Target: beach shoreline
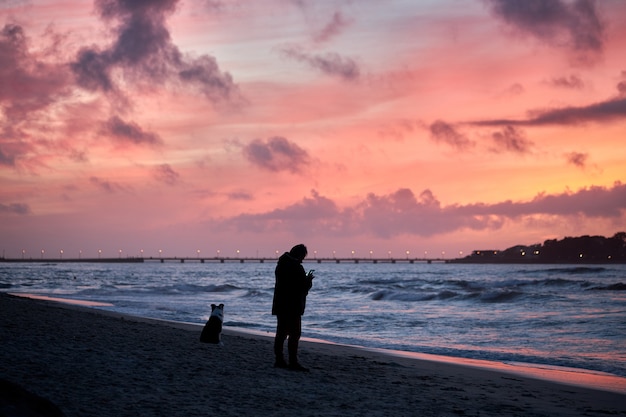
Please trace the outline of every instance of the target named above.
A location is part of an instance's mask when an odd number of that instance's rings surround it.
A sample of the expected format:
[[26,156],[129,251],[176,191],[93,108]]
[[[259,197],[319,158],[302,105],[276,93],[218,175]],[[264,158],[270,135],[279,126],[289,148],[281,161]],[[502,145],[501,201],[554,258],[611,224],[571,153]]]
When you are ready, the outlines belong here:
[[[307,339],[302,342],[301,359],[312,371],[306,374],[272,368],[272,335],[255,334],[226,327],[223,336],[225,346],[206,345],[198,342],[201,325],[130,316],[91,307],[0,294],[2,357],[0,378],[19,385],[57,405],[67,416],[90,415],[204,415],[217,412],[223,415],[285,415],[296,412],[302,415],[460,415],[506,415],[517,416],[540,415],[626,415],[626,392],[574,381],[556,382],[550,378],[524,375],[514,372],[524,367],[513,364],[501,364],[491,370],[482,363],[461,363],[455,359],[432,360],[406,353],[333,344]],[[586,377],[611,378],[604,374],[572,372]]]
[[[488,370],[581,387],[626,394],[626,378],[604,372],[575,368],[515,362],[501,362],[448,356],[370,347],[337,343],[322,339],[303,336],[301,340],[305,344],[309,343],[334,346],[358,350],[362,354],[366,352],[421,361],[428,361]],[[97,310],[107,315],[115,317],[151,323],[161,323],[187,330],[201,332],[203,324],[174,321],[148,317],[137,316],[105,310]],[[107,307],[113,304],[67,298],[53,297],[27,293],[9,293],[15,296],[61,303],[80,308]],[[273,333],[269,332],[228,326],[223,326],[224,334],[245,337],[261,337],[269,340],[273,339]]]

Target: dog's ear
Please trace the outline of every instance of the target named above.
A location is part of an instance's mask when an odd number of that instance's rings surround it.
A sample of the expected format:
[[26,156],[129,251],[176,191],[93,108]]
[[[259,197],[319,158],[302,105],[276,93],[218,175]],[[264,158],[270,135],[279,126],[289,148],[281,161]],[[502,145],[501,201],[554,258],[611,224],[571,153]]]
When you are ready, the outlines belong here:
[[213,311],[216,307],[216,305],[215,304],[211,304],[211,310]]
[[224,308],[224,304],[222,303],[223,304],[219,304],[219,308],[222,309]]

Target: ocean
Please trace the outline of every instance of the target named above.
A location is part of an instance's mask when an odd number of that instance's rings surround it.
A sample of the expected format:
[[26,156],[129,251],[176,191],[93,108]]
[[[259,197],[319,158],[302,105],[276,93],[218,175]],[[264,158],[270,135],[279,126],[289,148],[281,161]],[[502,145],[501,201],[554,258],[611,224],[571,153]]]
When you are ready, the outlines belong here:
[[[315,279],[307,300],[307,307],[303,320],[303,336],[337,343],[482,360],[564,367],[609,373],[626,378],[626,265],[555,265],[412,263],[304,262],[305,269],[315,269]],[[241,263],[235,262],[57,263],[0,263],[0,292],[25,293],[111,304],[96,308],[140,316],[200,324],[204,324],[210,315],[210,304],[225,303],[225,326],[273,334],[276,319],[271,315],[275,261]]]

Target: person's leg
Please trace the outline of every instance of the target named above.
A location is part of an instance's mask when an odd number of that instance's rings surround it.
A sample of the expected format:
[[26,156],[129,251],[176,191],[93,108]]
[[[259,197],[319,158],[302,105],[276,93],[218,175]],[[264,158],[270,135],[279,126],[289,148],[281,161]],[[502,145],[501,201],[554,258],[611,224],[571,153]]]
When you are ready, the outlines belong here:
[[301,336],[301,316],[297,316],[289,319],[289,336],[288,343],[289,363],[289,367],[293,369],[306,371],[307,369],[303,367],[299,364],[298,357],[298,352],[299,340]]
[[288,335],[288,329],[287,322],[283,316],[277,316],[277,327],[274,342],[275,363],[274,366],[277,367],[287,367],[287,364],[284,358],[283,351],[284,342]]

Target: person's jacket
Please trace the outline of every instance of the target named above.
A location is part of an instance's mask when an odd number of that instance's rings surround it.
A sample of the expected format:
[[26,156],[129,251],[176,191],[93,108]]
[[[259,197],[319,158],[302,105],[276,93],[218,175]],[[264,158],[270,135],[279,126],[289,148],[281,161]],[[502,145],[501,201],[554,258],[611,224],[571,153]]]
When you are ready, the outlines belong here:
[[275,271],[275,284],[272,311],[272,315],[298,316],[304,314],[306,303],[306,299],[309,290],[312,286],[312,278],[308,277],[300,261],[292,256],[287,251],[279,259]]

